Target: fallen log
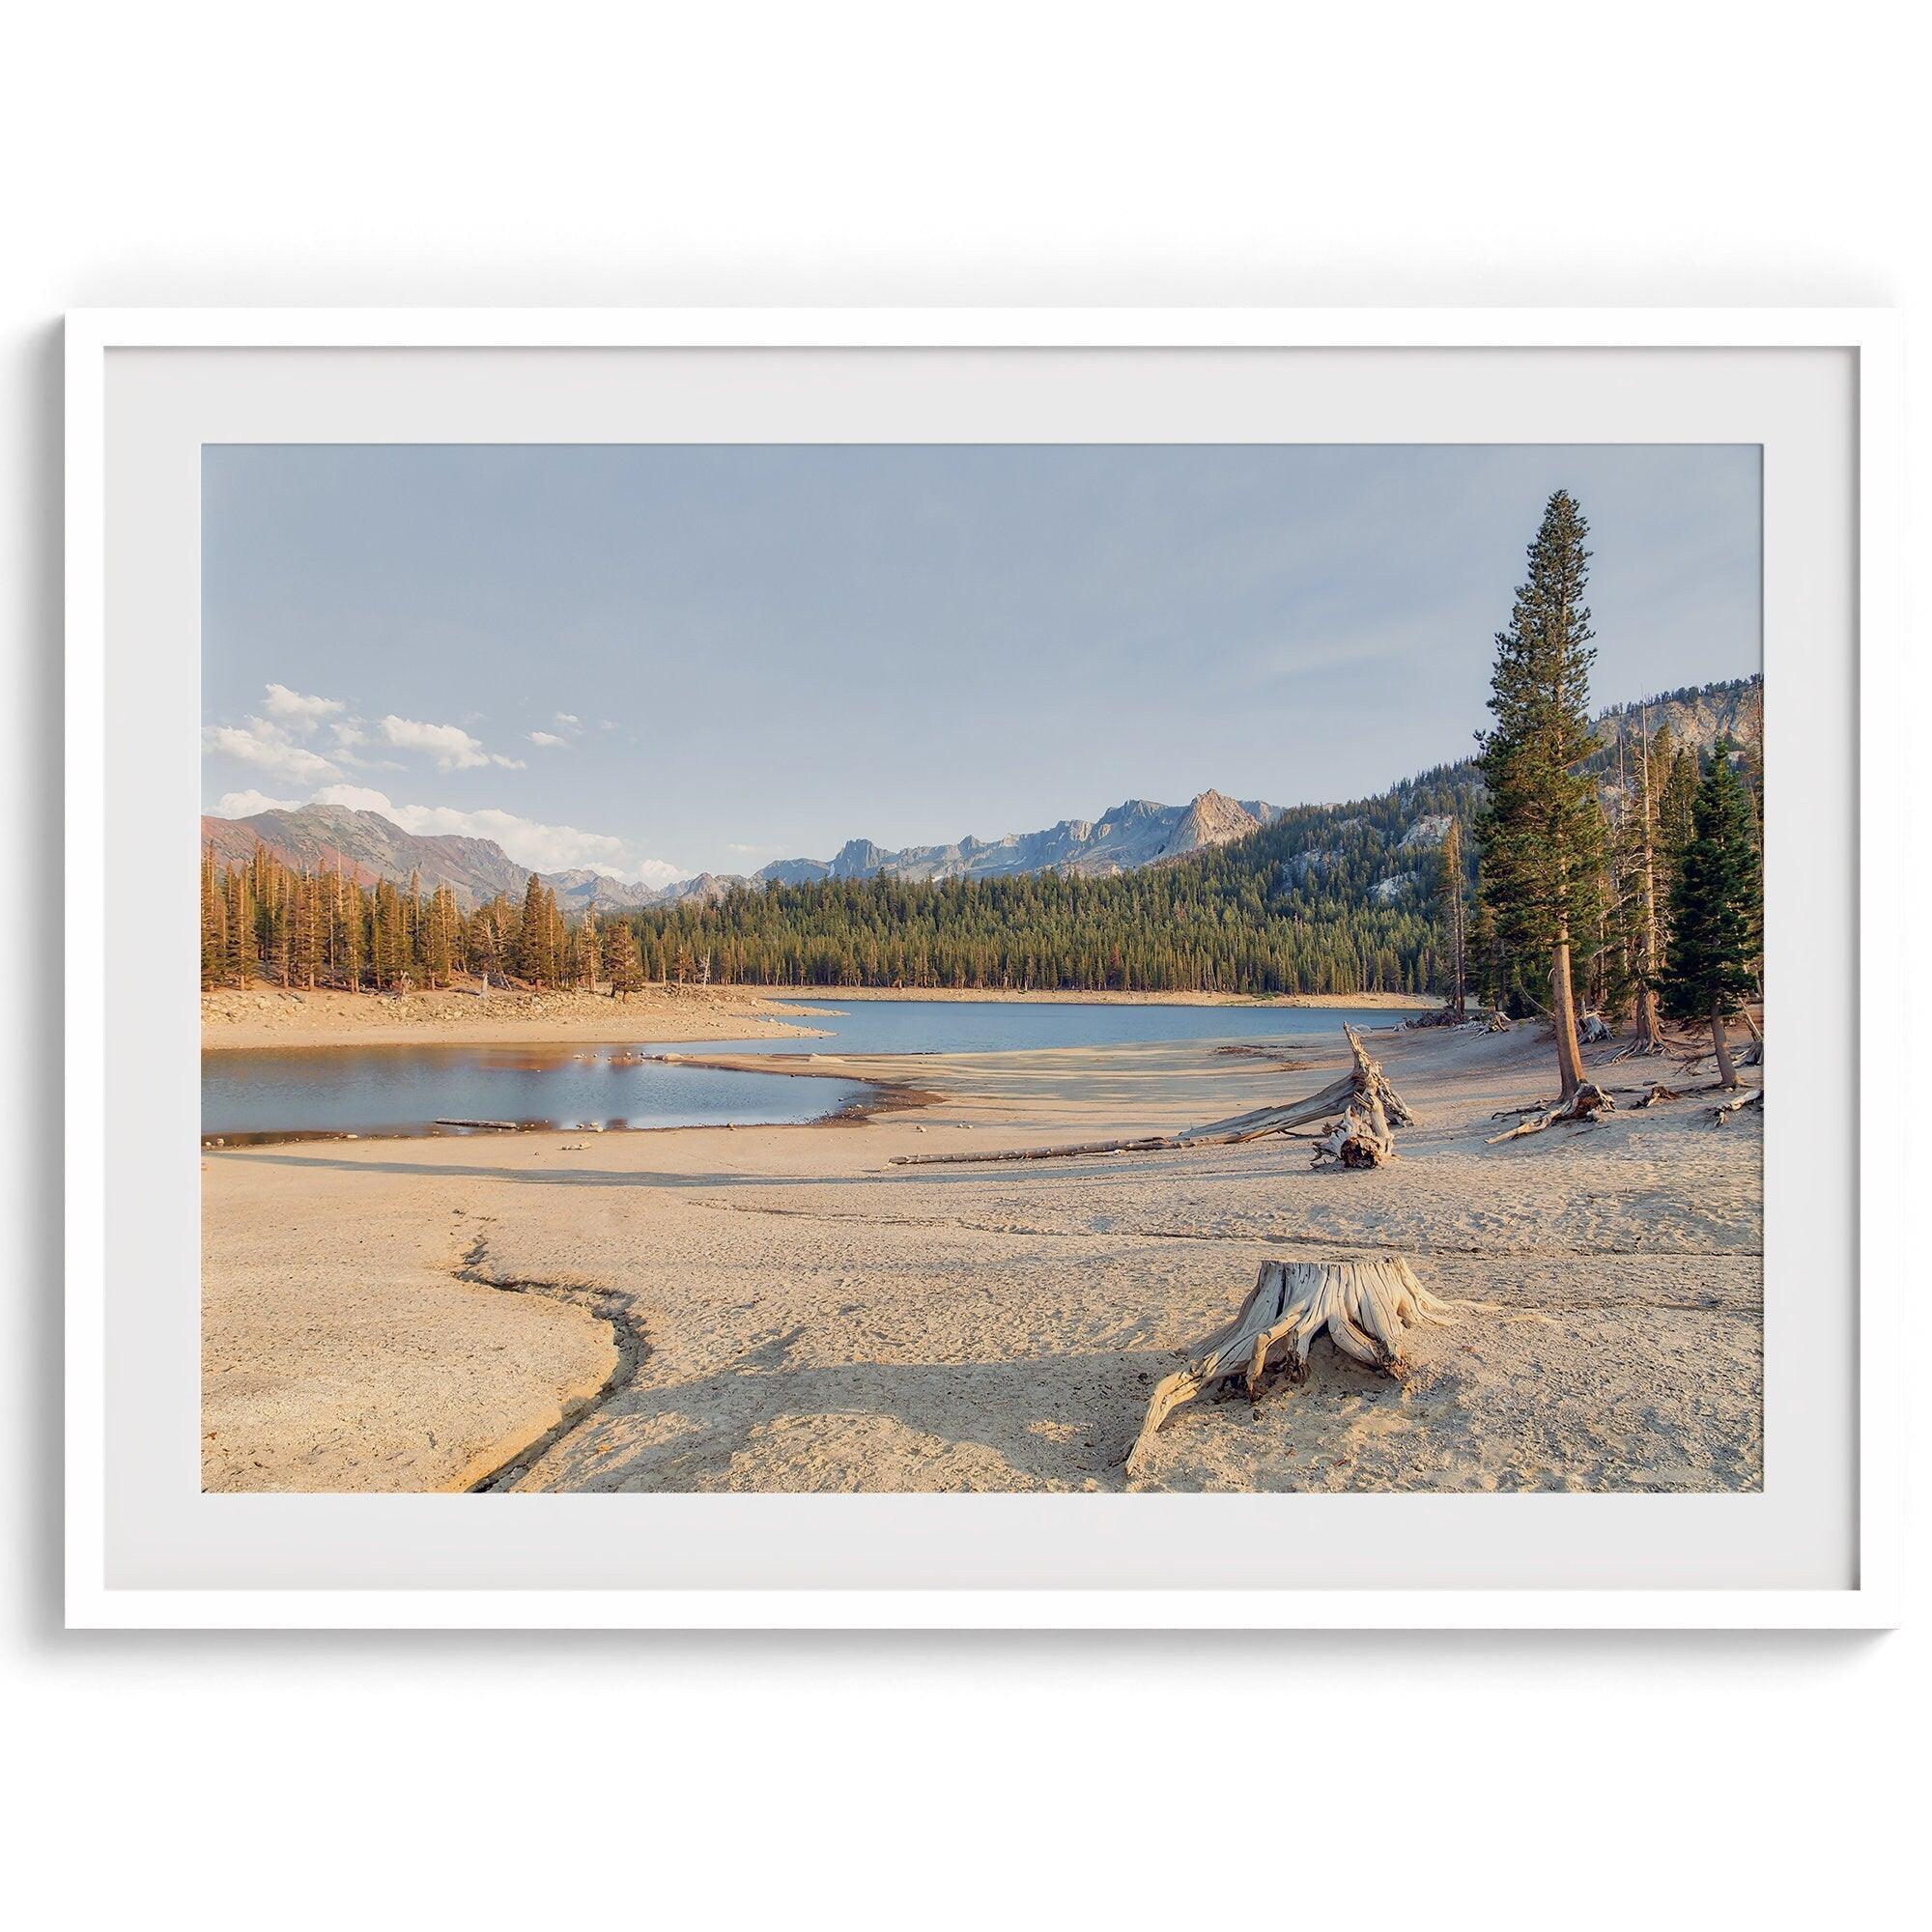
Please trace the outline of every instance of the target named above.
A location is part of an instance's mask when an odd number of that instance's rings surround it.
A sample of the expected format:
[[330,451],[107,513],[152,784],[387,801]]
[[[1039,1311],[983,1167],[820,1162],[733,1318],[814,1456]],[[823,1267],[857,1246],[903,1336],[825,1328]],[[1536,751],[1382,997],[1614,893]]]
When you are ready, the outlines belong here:
[[1312,1345],[1325,1331],[1338,1350],[1370,1367],[1401,1377],[1403,1330],[1408,1326],[1451,1324],[1450,1305],[1428,1293],[1402,1257],[1335,1263],[1266,1262],[1233,1320],[1208,1338],[1189,1366],[1163,1378],[1152,1391],[1139,1434],[1125,1461],[1131,1476],[1166,1417],[1213,1384],[1242,1374],[1250,1401],[1259,1401],[1270,1357],[1277,1355],[1291,1381],[1306,1380]]
[[1265,1107],[1175,1134],[985,1151],[895,1155],[891,1165],[961,1164],[1030,1161],[1239,1144],[1291,1131],[1314,1122],[1331,1122],[1352,1110],[1386,1144],[1382,1158],[1393,1156],[1391,1125],[1413,1125],[1415,1117],[1367,1051],[1352,1027],[1344,1025],[1354,1064],[1345,1074],[1304,1100]]
[[1715,1123],[1721,1126],[1725,1124],[1734,1117],[1746,1109],[1762,1106],[1765,1091],[1760,1087],[1712,1109]]
[[1680,1093],[1660,1082],[1654,1084],[1643,1096],[1635,1103],[1638,1108],[1647,1108],[1683,1097]]
[[462,1119],[438,1117],[433,1124],[477,1129],[488,1129],[499,1131],[517,1131],[518,1122],[508,1121]]
[[1517,1138],[1540,1132],[1557,1123],[1583,1122],[1599,1112],[1614,1110],[1615,1103],[1609,1094],[1593,1083],[1582,1082],[1569,1100],[1496,1136],[1490,1138],[1487,1144],[1492,1146]]

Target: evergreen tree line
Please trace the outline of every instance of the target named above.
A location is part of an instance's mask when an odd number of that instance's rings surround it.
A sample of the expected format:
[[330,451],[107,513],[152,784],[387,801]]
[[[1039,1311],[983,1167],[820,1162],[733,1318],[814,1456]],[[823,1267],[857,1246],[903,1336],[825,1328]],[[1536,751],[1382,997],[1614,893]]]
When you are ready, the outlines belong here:
[[[532,873],[522,902],[500,895],[465,913],[448,887],[363,885],[338,869],[297,870],[260,847],[244,866],[220,867],[210,848],[202,864],[202,985],[213,988],[259,978],[282,986],[385,990],[445,986],[459,974],[546,987],[715,981],[793,986],[1335,994],[1364,991],[1454,997],[1459,958],[1469,994],[1520,1015],[1548,1006],[1548,965],[1490,888],[1474,835],[1486,798],[1476,767],[1443,767],[1372,801],[1293,810],[1249,838],[1165,866],[1099,878],[1051,873],[920,884],[891,877],[729,890],[723,898],[565,920],[551,890]],[[1577,958],[1577,998],[1606,1012],[1627,1002],[1642,959],[1640,848],[1634,837],[1634,778],[1592,798],[1603,818],[1599,919]],[[1630,760],[1647,757],[1656,807],[1655,874],[1662,943],[1701,773],[1697,754],[1662,728]],[[1403,842],[1419,819],[1447,822],[1441,842]]]
[[1245,839],[1106,878],[1059,873],[919,883],[893,877],[750,887],[606,919],[564,920],[553,892],[533,873],[520,904],[502,895],[466,914],[448,887],[361,885],[339,870],[293,870],[260,846],[246,865],[220,868],[209,847],[202,869],[202,983],[241,984],[256,974],[286,986],[438,987],[460,972],[541,987],[611,986],[623,995],[649,981],[718,981],[783,986],[1446,996],[1460,1008],[1469,993],[1513,1015],[1552,1014],[1566,1099],[1581,1078],[1575,1013],[1584,1007],[1651,1035],[1659,1002],[1676,1017],[1734,1009],[1757,973],[1763,773],[1754,753],[1735,760],[1721,744],[1709,760],[1644,723],[1605,746],[1589,721],[1588,524],[1563,491],[1550,497],[1496,655],[1481,754],[1347,806],[1294,808]]
[[260,844],[245,865],[222,867],[210,844],[201,865],[201,977],[204,989],[243,985],[258,978],[285,987],[383,991],[447,986],[459,974],[545,988],[588,987],[605,980],[622,994],[645,983],[635,929],[621,921],[600,925],[593,912],[573,923],[561,917],[554,892],[531,874],[522,902],[500,895],[466,914],[447,884],[425,895],[415,874],[404,890],[385,880],[364,886],[339,868],[292,868]]

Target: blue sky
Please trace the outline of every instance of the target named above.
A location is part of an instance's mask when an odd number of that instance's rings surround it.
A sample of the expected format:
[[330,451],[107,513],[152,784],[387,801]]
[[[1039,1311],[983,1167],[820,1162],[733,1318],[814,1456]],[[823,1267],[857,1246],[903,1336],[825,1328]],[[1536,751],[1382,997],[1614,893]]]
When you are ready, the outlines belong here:
[[1492,652],[1548,494],[1568,487],[1591,520],[1598,704],[1759,668],[1759,462],[1755,446],[233,446],[204,451],[204,807],[231,814],[323,796],[383,810],[412,830],[490,836],[526,866],[584,866],[655,882],[695,870],[749,871],[776,857],[827,857],[853,836],[895,846],[1030,830],[1142,796],[1178,804],[1206,788],[1285,804],[1356,797],[1468,750],[1484,712]]

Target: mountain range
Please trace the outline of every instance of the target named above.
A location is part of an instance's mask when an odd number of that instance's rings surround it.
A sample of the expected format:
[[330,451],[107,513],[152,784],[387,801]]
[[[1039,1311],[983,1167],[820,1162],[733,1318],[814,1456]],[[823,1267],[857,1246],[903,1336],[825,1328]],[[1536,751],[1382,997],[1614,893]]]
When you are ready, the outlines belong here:
[[[1138,869],[1242,839],[1290,816],[1286,809],[1259,800],[1236,801],[1210,788],[1182,807],[1131,798],[1094,820],[1065,819],[1047,829],[986,840],[969,837],[952,844],[885,849],[865,838],[849,839],[831,860],[797,858],[771,863],[749,878],[704,872],[660,890],[583,868],[540,874],[567,915],[668,905],[694,898],[718,899],[733,887],[891,876],[921,882],[1056,872],[1101,876]],[[287,865],[313,869],[336,868],[366,886],[383,877],[404,885],[414,872],[425,890],[447,883],[467,908],[501,895],[520,898],[531,874],[489,838],[410,834],[377,811],[309,805],[234,819],[204,815],[201,837],[225,866],[247,863],[259,843]],[[1719,738],[1750,743],[1761,730],[1762,680],[1752,676],[1672,693],[1648,702],[1649,730],[1667,724],[1678,741],[1707,752]],[[1638,705],[1604,711],[1597,724],[1601,749],[1593,762],[1613,768],[1617,737],[1639,728]],[[1438,821],[1417,819],[1399,839],[1409,847],[1440,839]]]
[[[834,858],[780,860],[751,877],[703,873],[659,890],[583,868],[540,874],[565,913],[618,911],[722,895],[733,886],[893,876],[923,882],[1059,870],[1097,876],[1128,870],[1239,838],[1279,818],[1282,809],[1261,801],[1236,802],[1209,789],[1182,807],[1130,799],[1094,821],[1068,819],[1044,830],[985,840],[969,837],[953,844],[884,849],[866,839],[850,839]],[[311,869],[339,869],[365,885],[384,877],[402,885],[414,873],[425,890],[447,883],[467,909],[501,894],[521,897],[530,874],[491,839],[410,834],[377,811],[318,804],[270,810],[237,819],[204,816],[201,836],[224,866],[247,862],[259,843],[287,865]]]

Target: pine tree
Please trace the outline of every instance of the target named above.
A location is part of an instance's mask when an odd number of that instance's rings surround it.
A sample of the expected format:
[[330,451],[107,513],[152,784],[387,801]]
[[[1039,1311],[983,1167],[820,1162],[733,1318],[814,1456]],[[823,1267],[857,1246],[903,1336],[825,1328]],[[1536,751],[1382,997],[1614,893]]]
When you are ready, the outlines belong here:
[[1673,901],[1671,944],[1662,985],[1665,1008],[1672,1017],[1690,1022],[1709,1019],[1721,1085],[1738,1085],[1726,1039],[1725,1021],[1752,995],[1761,945],[1761,882],[1750,797],[1721,742],[1694,800],[1691,838],[1684,850]]
[[201,869],[201,981],[204,991],[220,984],[227,969],[227,904],[218,877],[212,839],[205,845]]
[[603,931],[603,966],[605,975],[610,980],[613,997],[622,999],[640,989],[643,982],[642,965],[636,929],[627,920],[611,923]]
[[516,941],[516,969],[519,976],[533,985],[546,985],[554,978],[554,959],[552,929],[553,910],[546,902],[546,892],[538,876],[532,872],[528,879]]
[[249,895],[247,871],[238,869],[229,875],[227,895],[228,901],[226,917],[227,942],[226,976],[235,987],[245,987],[254,957],[254,920]]
[[1510,630],[1499,633],[1490,706],[1496,724],[1483,736],[1480,763],[1489,795],[1476,830],[1483,851],[1485,884],[1499,942],[1524,979],[1531,972],[1520,963],[1532,954],[1547,957],[1562,1099],[1568,1101],[1584,1079],[1576,1028],[1573,943],[1577,935],[1595,933],[1602,890],[1604,827],[1594,781],[1580,766],[1595,747],[1587,709],[1592,630],[1582,597],[1587,579],[1586,523],[1574,499],[1560,490],[1551,497],[1528,554],[1529,578],[1517,591]]
[[452,979],[458,916],[453,891],[447,884],[440,884],[433,892],[427,910],[424,948],[424,965],[427,983],[434,987],[446,987]]
[[[1695,753],[1687,746],[1670,749],[1670,758],[1659,804],[1658,846],[1662,883],[1666,898],[1671,895],[1684,851],[1691,839],[1694,803],[1699,785],[1699,765]],[[1662,730],[1659,738],[1665,738],[1665,750],[1670,748]]]
[[1465,992],[1467,968],[1463,847],[1459,822],[1452,815],[1439,856],[1438,895],[1445,925],[1452,1008],[1459,1021],[1466,1015]]

